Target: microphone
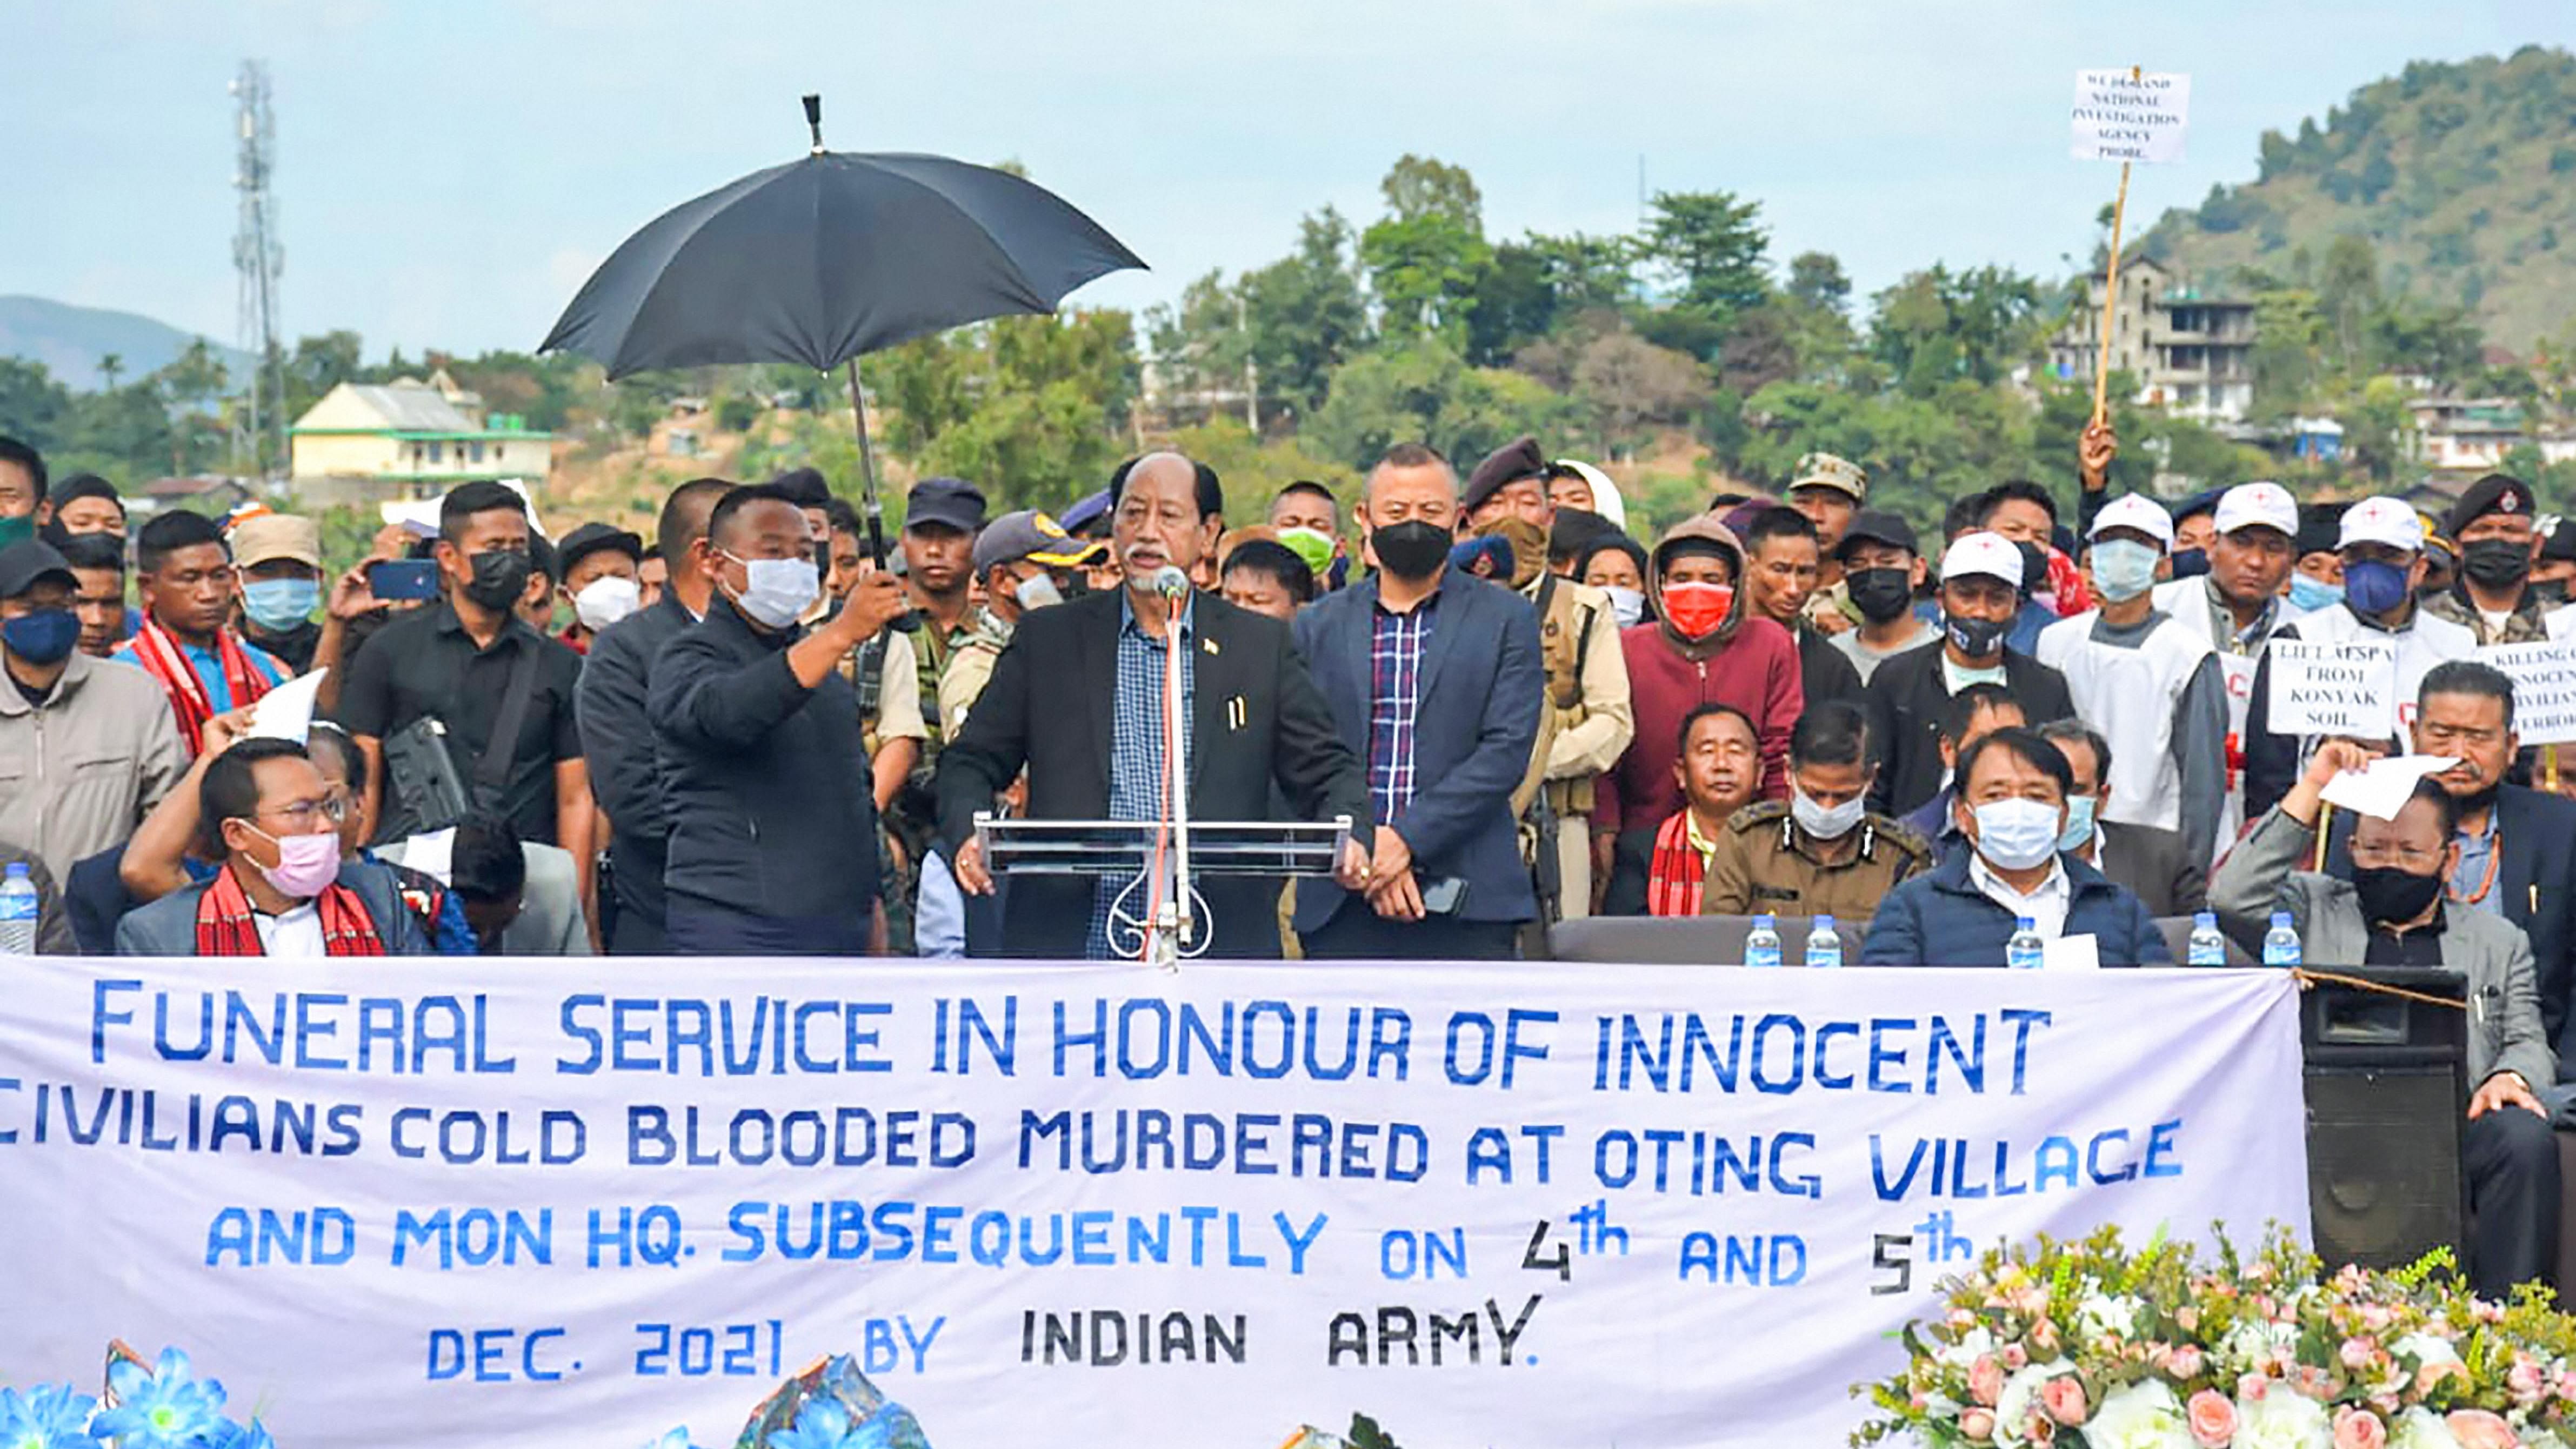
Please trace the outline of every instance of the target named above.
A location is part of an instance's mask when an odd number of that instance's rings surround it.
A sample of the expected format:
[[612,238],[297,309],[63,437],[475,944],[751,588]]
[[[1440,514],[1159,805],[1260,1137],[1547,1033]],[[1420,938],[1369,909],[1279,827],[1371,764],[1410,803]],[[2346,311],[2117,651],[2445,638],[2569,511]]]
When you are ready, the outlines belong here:
[[1154,591],[1167,599],[1176,600],[1183,598],[1189,593],[1191,586],[1187,575],[1177,567],[1167,564],[1153,575],[1152,584]]

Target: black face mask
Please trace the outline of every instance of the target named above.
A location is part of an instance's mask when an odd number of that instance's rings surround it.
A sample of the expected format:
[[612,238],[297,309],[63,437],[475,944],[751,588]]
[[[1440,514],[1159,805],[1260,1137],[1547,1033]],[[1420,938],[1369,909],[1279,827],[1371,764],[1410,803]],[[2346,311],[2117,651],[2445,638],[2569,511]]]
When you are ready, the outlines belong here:
[[1455,537],[1449,529],[1427,521],[1416,519],[1375,530],[1370,537],[1378,562],[1390,574],[1400,579],[1417,580],[1429,578],[1446,562]]
[[2026,541],[2018,541],[2016,547],[2022,558],[2023,579],[2019,592],[2021,598],[2028,599],[2045,588],[2051,587],[2048,552],[2036,544]]
[[1996,652],[2009,632],[2011,622],[1965,617],[1950,617],[1945,621],[1948,638],[1969,658],[1980,659]]
[[2551,580],[2543,582],[2534,582],[2529,586],[2530,596],[2554,607],[2567,601],[2567,583],[2563,580]]
[[2367,922],[2374,925],[2412,921],[2432,905],[2444,882],[2438,874],[2418,875],[2393,867],[2354,867],[2353,880],[2360,908]]
[[2509,589],[2528,577],[2532,562],[2528,546],[2508,539],[2480,539],[2466,543],[2462,550],[2461,572],[2471,581],[2483,587],[2496,590]]
[[2171,556],[2171,578],[2180,579],[2205,576],[2210,568],[2207,552],[2196,548],[2176,551]]
[[1861,570],[1846,574],[1848,596],[1865,618],[1874,623],[1886,624],[1902,616],[1913,602],[1910,572],[1903,568],[1881,567]]
[[472,578],[461,588],[465,597],[487,610],[502,611],[514,608],[523,596],[532,570],[532,555],[526,550],[495,549],[471,555]]

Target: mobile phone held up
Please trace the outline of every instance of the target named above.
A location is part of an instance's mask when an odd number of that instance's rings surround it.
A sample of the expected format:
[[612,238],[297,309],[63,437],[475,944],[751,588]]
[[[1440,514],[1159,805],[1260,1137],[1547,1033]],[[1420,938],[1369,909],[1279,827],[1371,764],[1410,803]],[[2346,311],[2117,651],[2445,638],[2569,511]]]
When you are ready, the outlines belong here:
[[438,566],[433,560],[383,560],[370,564],[367,573],[369,588],[378,599],[391,602],[434,599],[439,596]]

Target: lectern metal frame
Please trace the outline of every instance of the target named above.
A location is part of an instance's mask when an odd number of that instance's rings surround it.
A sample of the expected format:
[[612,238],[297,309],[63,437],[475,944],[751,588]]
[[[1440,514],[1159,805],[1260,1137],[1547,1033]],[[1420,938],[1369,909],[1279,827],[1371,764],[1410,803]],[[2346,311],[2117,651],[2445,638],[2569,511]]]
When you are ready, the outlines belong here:
[[[1191,884],[1197,877],[1330,876],[1352,837],[1352,821],[1345,815],[1328,822],[1244,822],[1009,819],[978,811],[974,836],[988,871],[997,877],[1015,874],[1133,878],[1121,897],[1156,886],[1151,877],[1158,847],[1163,847],[1170,875],[1154,919],[1130,922],[1142,937],[1139,956],[1168,968],[1202,953],[1215,932],[1204,902]],[[1186,874],[1176,839],[1185,832],[1187,839]]]

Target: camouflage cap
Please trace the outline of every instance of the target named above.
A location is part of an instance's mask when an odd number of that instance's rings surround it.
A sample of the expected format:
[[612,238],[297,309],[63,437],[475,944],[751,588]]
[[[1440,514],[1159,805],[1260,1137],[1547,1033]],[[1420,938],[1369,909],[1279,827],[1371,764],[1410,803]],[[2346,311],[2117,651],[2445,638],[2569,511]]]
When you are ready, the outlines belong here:
[[1866,501],[1866,474],[1858,465],[1836,455],[1813,451],[1798,459],[1789,488],[1791,492],[1809,486],[1829,487],[1848,494],[1855,502]]

